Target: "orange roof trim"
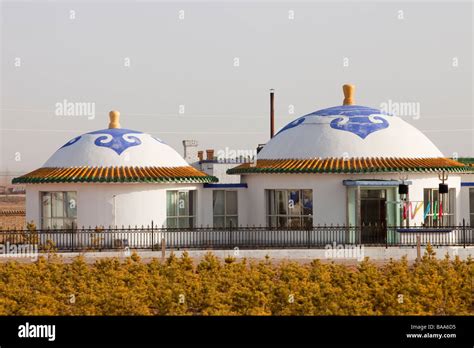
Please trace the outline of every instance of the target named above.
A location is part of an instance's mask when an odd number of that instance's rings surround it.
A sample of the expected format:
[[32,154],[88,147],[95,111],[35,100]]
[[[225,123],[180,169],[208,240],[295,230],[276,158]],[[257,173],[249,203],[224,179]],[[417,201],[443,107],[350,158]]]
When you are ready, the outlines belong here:
[[52,183],[75,182],[145,182],[158,183],[174,182],[203,183],[218,182],[217,178],[209,175],[191,166],[175,167],[92,167],[87,166],[83,167],[51,168],[40,168],[25,175],[13,179],[12,183]]
[[354,173],[377,172],[425,172],[438,171],[461,172],[471,172],[473,168],[449,158],[367,158],[363,158],[335,158],[313,159],[285,159],[259,160],[255,163],[245,163],[230,169],[226,172],[229,174],[265,173]]

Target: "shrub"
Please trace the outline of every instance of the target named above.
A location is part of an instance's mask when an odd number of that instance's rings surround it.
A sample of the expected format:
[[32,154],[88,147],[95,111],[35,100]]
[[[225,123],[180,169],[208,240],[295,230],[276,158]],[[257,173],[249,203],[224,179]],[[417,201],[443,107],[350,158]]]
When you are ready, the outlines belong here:
[[410,265],[406,258],[391,261],[383,265],[377,265],[367,259],[355,267],[315,260],[307,265],[289,261],[274,264],[267,258],[259,262],[229,258],[222,261],[209,253],[197,264],[185,253],[179,258],[173,255],[163,262],[155,259],[145,264],[136,253],[122,262],[116,258],[101,259],[88,265],[83,257],[77,257],[70,263],[64,262],[61,257],[51,254],[47,258],[41,257],[34,263],[5,262],[0,264],[0,315],[7,315],[474,315],[472,301],[473,295],[474,263],[472,258],[462,262],[459,258],[438,260],[430,250],[422,259]]

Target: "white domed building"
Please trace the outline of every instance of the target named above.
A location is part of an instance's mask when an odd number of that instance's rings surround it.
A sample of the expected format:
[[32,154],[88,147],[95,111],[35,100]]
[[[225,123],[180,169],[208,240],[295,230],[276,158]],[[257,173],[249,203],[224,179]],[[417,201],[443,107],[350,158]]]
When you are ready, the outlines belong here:
[[[464,217],[468,220],[469,214],[467,205],[460,209],[462,176],[473,169],[444,156],[434,144],[421,132],[400,118],[370,107],[354,105],[353,96],[354,86],[344,85],[345,98],[343,105],[320,110],[298,118],[281,129],[259,152],[255,163],[245,163],[229,170],[228,174],[241,174],[243,183],[248,186],[246,201],[248,210],[244,213],[250,225],[289,228],[310,227],[327,224],[350,226],[378,226],[378,228],[362,229],[361,242],[382,242],[386,235],[390,243],[401,237],[392,230],[387,233],[387,226],[452,226],[461,222]],[[439,194],[440,178],[443,174],[449,189],[447,194]],[[399,184],[408,184],[408,195],[399,195]]]
[[[192,247],[194,242],[207,246],[216,243],[224,247],[238,239],[244,246],[256,245],[263,239],[274,241],[279,235],[274,229],[299,230],[312,233],[299,238],[304,242],[317,240],[318,242],[404,244],[404,228],[409,234],[413,226],[443,227],[432,232],[436,235],[424,234],[424,242],[438,237],[439,233],[455,244],[459,235],[444,227],[459,225],[464,219],[468,223],[474,221],[474,167],[443,156],[439,149],[421,132],[400,118],[373,108],[354,105],[353,86],[345,85],[343,105],[317,111],[298,118],[284,127],[258,153],[257,160],[237,165],[216,161],[213,150],[207,150],[208,156],[206,160],[198,153],[199,160],[191,165],[172,148],[151,135],[137,131],[119,128],[119,112],[111,112],[109,128],[91,132],[72,138],[52,155],[41,168],[13,180],[13,183],[26,185],[26,219],[42,229],[56,228],[74,230],[77,227],[139,226],[152,224],[157,227],[177,228],[176,231],[205,225],[216,228],[218,233],[201,233],[200,230],[189,230],[173,245]],[[320,225],[344,226],[334,235],[324,232],[324,241],[320,234],[322,230],[312,228]],[[148,239],[129,243],[131,246],[147,247],[156,244]],[[263,230],[232,231],[241,226],[261,226]],[[182,142],[196,148],[196,141]],[[275,245],[262,240],[262,246]]]
[[149,225],[153,220],[156,226],[181,227],[193,227],[197,225],[200,218],[198,209],[200,196],[196,192],[201,189],[203,184],[218,181],[215,177],[207,175],[191,166],[172,148],[159,139],[143,132],[120,128],[118,112],[114,111],[110,113],[110,128],[95,131],[80,135],[67,142],[52,155],[41,168],[13,180],[26,186],[26,218],[28,222],[32,221],[41,229],[86,227],[109,226]]

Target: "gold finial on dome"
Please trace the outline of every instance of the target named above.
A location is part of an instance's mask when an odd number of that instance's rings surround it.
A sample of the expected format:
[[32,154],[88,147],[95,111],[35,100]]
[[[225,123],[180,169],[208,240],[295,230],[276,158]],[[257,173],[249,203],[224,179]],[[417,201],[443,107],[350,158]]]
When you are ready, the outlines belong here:
[[345,98],[344,97],[343,105],[353,105],[354,103],[354,97],[355,87],[354,85],[346,84],[344,85],[343,86],[343,90]]
[[109,112],[109,118],[110,120],[108,128],[110,129],[115,128],[120,128],[120,122],[119,124],[120,118],[120,112],[114,110]]

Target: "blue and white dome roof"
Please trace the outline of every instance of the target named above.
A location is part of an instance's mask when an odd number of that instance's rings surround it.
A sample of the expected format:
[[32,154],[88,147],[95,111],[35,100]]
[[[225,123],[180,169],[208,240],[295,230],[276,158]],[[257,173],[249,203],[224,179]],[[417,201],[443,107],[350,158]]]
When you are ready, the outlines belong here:
[[83,166],[96,167],[181,167],[190,165],[175,150],[159,139],[145,133],[128,129],[119,128],[118,120],[119,112],[111,112],[111,124],[108,129],[99,130],[83,134],[70,140],[55,152],[42,167],[79,167]]
[[305,115],[291,122],[281,129],[264,147],[258,154],[258,159],[285,159],[336,158],[384,157],[413,158],[426,158],[443,157],[443,155],[435,145],[420,131],[399,117],[390,115],[377,109],[352,104],[352,96],[353,86],[345,85],[344,90],[346,97],[344,105],[328,108]]

